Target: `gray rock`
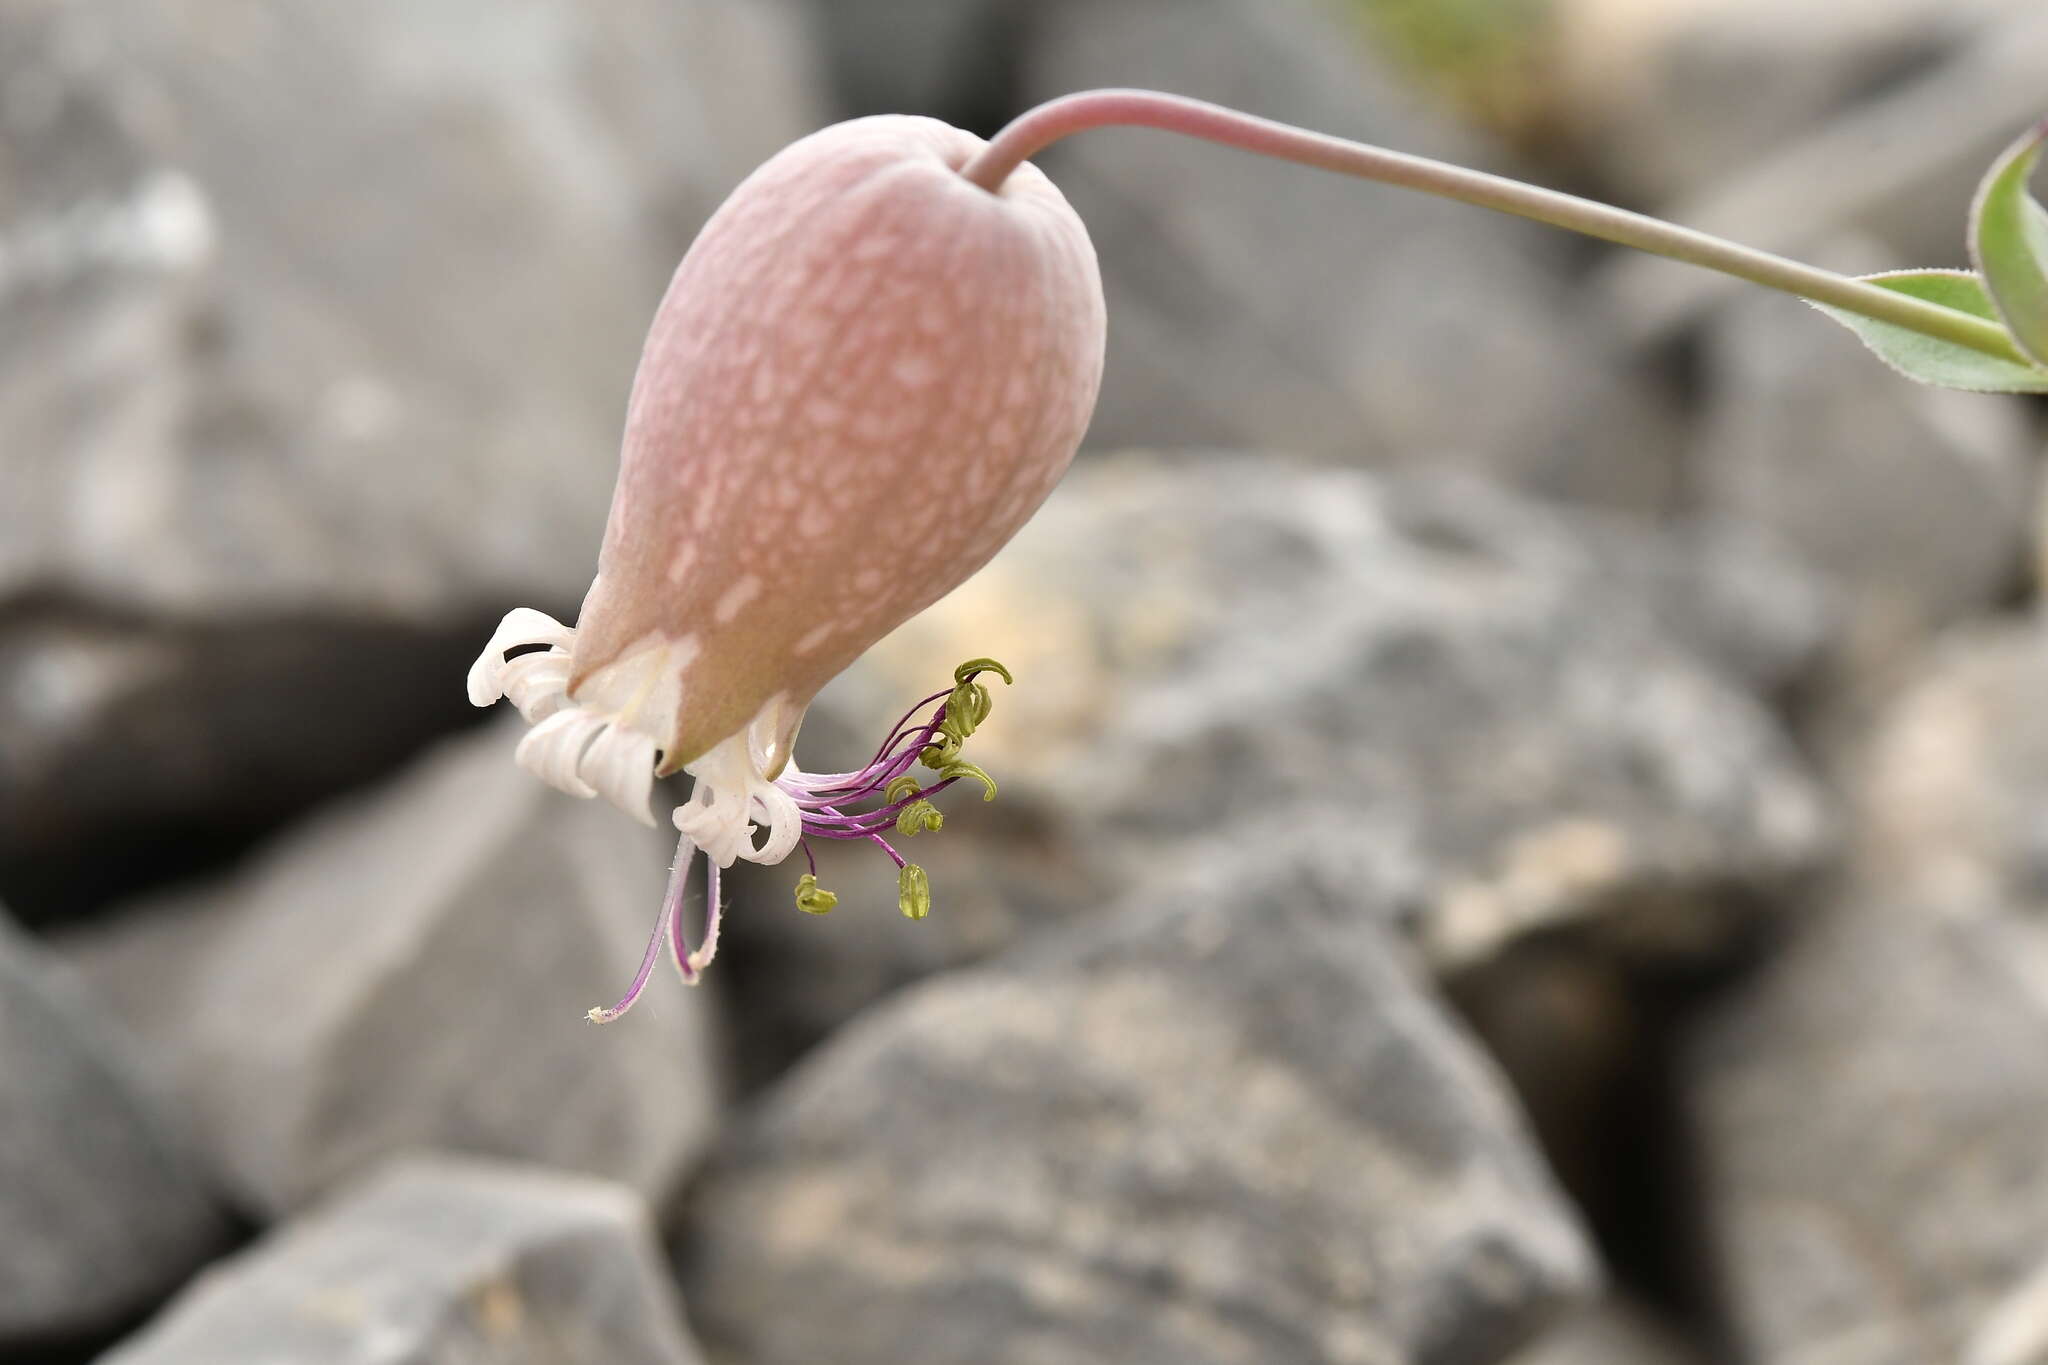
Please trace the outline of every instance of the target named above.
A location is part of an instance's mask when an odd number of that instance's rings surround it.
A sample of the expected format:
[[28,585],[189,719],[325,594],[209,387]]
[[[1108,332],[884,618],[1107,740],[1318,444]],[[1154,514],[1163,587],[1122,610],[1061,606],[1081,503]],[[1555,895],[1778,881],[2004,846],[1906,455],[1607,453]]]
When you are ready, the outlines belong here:
[[421,1145],[525,1158],[616,1178],[658,1202],[672,1190],[710,1133],[719,1083],[706,1000],[660,981],[630,1018],[601,1031],[578,1017],[593,1004],[611,1004],[631,977],[661,901],[668,843],[612,811],[555,794],[511,765],[512,733],[498,726],[446,745],[390,784],[292,829],[234,877],[71,938],[68,951],[117,1013],[148,1041],[154,1064],[190,1107],[208,1147],[245,1198],[269,1213],[291,1210],[392,1152]]
[[1988,607],[2021,577],[2029,529],[2034,441],[2017,400],[1925,389],[1902,381],[1850,336],[1792,300],[1757,296],[1719,314],[1706,335],[1704,378],[1708,400],[1693,459],[1700,503],[1711,514],[1756,527],[1788,546],[1823,578],[1843,611],[1843,662],[1866,670],[1892,660],[1934,629]]
[[2004,925],[1945,917],[1938,906],[1861,901],[1835,908],[1754,986],[1721,1005],[1705,1033],[1692,1069],[1713,1230],[1738,1340],[1759,1365],[1909,1365],[1954,1358],[1992,1310],[2026,1275],[2048,1239],[2048,1205],[2039,1183],[2040,1134],[2048,1120],[2048,1069],[2038,1043],[2047,1001]]
[[684,1282],[707,1343],[733,1361],[1044,1362],[1090,1359],[1183,1364],[1406,1361],[1429,1365],[1500,1359],[1589,1286],[1595,1272],[1580,1233],[1534,1156],[1500,1082],[1417,985],[1372,909],[1230,849],[1028,955],[938,978],[879,1007],[830,1041],[734,1130],[697,1186],[685,1219]]
[[1974,627],[1948,635],[1875,727],[1854,782],[1857,818],[1853,827],[1855,864],[1865,883],[1911,896],[1955,915],[2018,925],[2048,924],[2048,731],[2038,721],[2038,702],[2048,681],[2048,642],[2036,621]]
[[[1110,320],[1107,380],[1091,433],[1097,446],[1241,446],[1385,466],[1458,460],[1527,485],[1603,503],[1658,506],[1673,492],[1675,434],[1566,287],[1564,234],[1421,195],[1306,170],[1156,132],[1109,130],[1072,138],[1039,159],[1091,227],[1102,261]],[[1362,30],[1317,0],[1063,0],[1041,6],[1026,64],[1026,102],[1093,86],[1143,86],[1192,95],[1317,130],[1472,165],[1497,158],[1428,111],[1364,50]]]
[[2024,1332],[1993,1326],[2021,1314],[2048,1235],[2048,1188],[2041,1182],[2041,1134],[2048,1125],[2048,1054],[2038,1044],[2048,1012],[2048,932],[2039,849],[2048,757],[2037,701],[2048,678],[2048,645],[2032,623],[1955,639],[1882,719],[1857,774],[1851,873],[1843,893],[1758,980],[1716,1007],[1695,1051],[1691,1070],[1714,1232],[1740,1342],[1760,1364],[1897,1365],[2005,1352]]
[[748,169],[816,122],[805,83],[806,53],[777,0],[641,0],[592,8],[550,0],[408,3],[160,6],[135,0],[26,0],[0,14],[0,176],[0,421],[11,450],[0,480],[0,596],[31,586],[149,610],[427,613],[482,601],[572,601],[587,582],[607,500],[624,399],[646,319],[693,228]]
[[80,985],[59,962],[0,920],[0,1353],[105,1332],[142,1310],[222,1247],[230,1235],[229,1223],[196,1158],[142,1084],[125,1039],[108,1026]]
[[435,1158],[408,1160],[344,1192],[211,1272],[136,1338],[104,1358],[108,1365],[205,1365],[260,1360],[270,1365],[350,1365],[369,1360],[398,1365],[462,1362],[478,1365],[555,1365],[559,1362],[602,1361],[630,1365],[694,1365],[700,1358],[686,1334],[645,1208],[629,1191],[604,1182],[541,1169]]
[[1678,567],[1724,559],[1720,552],[1667,551],[1607,520],[1585,525],[1471,480],[1392,480],[1268,459],[1131,457],[1079,469],[1027,530],[975,580],[881,645],[821,698],[801,755],[820,769],[865,757],[851,735],[886,722],[956,660],[992,654],[1017,672],[968,750],[1003,786],[994,806],[952,799],[947,829],[905,850],[931,869],[940,907],[928,921],[882,927],[857,907],[881,860],[862,850],[832,858],[824,878],[846,901],[823,926],[790,910],[780,880],[770,905],[733,923],[761,956],[799,954],[790,976],[763,991],[818,1020],[856,990],[983,954],[1055,915],[1090,913],[1105,894],[1218,839],[1253,849],[1271,867],[1301,859],[1371,889],[1442,967],[1470,965],[1519,937],[1575,925],[1639,960],[1708,962],[1745,938],[1761,909],[1827,858],[1830,825],[1821,795],[1773,719],[1737,679],[1780,676],[1806,633],[1769,617],[1747,634],[1726,606],[1757,590]]
[[1771,697],[1815,681],[1831,655],[1839,651],[1844,609],[1838,592],[1780,538],[1750,521],[1709,511],[1668,523],[1580,512],[1566,523],[1583,541],[1606,581],[1643,594],[1659,627],[1730,678],[1760,696]]

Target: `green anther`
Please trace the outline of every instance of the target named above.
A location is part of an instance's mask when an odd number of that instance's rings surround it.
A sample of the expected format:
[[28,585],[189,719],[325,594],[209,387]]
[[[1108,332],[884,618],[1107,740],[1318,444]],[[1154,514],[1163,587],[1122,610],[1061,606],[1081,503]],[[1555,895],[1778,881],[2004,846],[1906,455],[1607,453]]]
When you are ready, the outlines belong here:
[[797,908],[807,914],[823,915],[829,912],[836,906],[838,899],[835,893],[818,887],[815,874],[807,873],[800,876],[796,885],[795,900]]
[[1005,684],[1013,684],[1014,680],[1009,671],[1001,664],[993,659],[984,657],[970,660],[960,665],[955,671],[956,684],[969,681],[977,672],[992,672],[999,676]]
[[915,796],[922,788],[917,779],[906,773],[892,780],[885,788],[885,797],[887,804],[893,805]]
[[956,729],[963,737],[969,736],[986,719],[992,708],[992,698],[985,686],[971,681],[956,685],[948,700],[942,728]]
[[956,706],[957,697],[946,705],[946,715],[938,724],[938,732],[956,745],[964,745],[975,730],[975,713],[972,706]]
[[907,838],[922,832],[936,832],[943,827],[943,815],[930,801],[920,799],[906,806],[897,814],[896,831]]
[[985,789],[983,797],[984,802],[993,801],[997,794],[997,786],[989,775],[979,765],[956,759],[946,763],[938,769],[942,780],[956,778],[971,778],[983,784]]
[[915,920],[921,920],[929,914],[931,907],[931,897],[928,877],[924,869],[915,864],[906,864],[899,870],[899,909],[905,917]]
[[976,674],[992,671],[1006,683],[1013,682],[1012,676],[1005,667],[993,659],[979,658],[964,663],[955,670],[956,685],[949,696],[938,729],[939,740],[920,750],[919,761],[930,770],[945,772],[957,765],[964,743],[988,717],[992,708],[992,696],[987,686],[977,681]]

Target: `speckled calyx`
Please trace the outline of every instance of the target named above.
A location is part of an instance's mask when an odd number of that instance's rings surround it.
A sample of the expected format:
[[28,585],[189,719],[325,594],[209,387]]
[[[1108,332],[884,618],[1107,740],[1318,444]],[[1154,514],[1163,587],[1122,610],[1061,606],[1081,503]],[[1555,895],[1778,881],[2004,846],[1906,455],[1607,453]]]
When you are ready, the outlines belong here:
[[1025,164],[992,195],[957,174],[983,141],[933,119],[885,115],[832,126],[793,144],[750,176],[708,223],[675,273],[647,341],[630,398],[620,473],[598,568],[575,631],[567,689],[573,698],[607,665],[660,644],[680,666],[672,726],[647,718],[660,741],[662,772],[672,772],[745,727],[778,697],[770,743],[779,767],[811,696],[871,644],[982,566],[1051,492],[1083,435],[1099,386],[1105,323],[1099,273],[1086,231],[1056,187]]

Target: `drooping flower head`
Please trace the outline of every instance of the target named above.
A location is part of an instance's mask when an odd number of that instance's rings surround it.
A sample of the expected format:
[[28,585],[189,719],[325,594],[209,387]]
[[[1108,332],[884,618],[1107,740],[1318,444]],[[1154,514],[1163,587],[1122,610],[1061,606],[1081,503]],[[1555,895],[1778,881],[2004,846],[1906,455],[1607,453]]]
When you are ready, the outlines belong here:
[[[835,125],[791,145],[752,174],[710,220],[681,263],[653,322],[629,401],[619,478],[594,580],[573,630],[527,608],[509,614],[470,673],[470,698],[480,706],[508,696],[534,726],[517,752],[521,765],[575,796],[603,795],[645,821],[653,776],[687,770],[697,784],[673,816],[683,835],[670,895],[641,982],[665,932],[689,980],[715,948],[716,872],[738,858],[777,863],[808,835],[884,840],[882,828],[936,828],[929,792],[969,774],[958,748],[989,708],[973,665],[904,720],[865,771],[808,777],[789,765],[797,729],[815,693],[878,639],[986,563],[1049,494],[1070,461],[1094,407],[1104,348],[1104,307],[1093,249],[1079,219],[1045,176],[1025,164],[990,193],[958,174],[984,142],[932,119],[887,115]],[[685,949],[677,905],[695,849],[708,853],[711,919],[699,949]],[[907,914],[929,905],[921,874],[891,849]],[[807,876],[798,903],[813,911],[831,902]],[[910,772],[922,760],[938,777],[928,788]]]

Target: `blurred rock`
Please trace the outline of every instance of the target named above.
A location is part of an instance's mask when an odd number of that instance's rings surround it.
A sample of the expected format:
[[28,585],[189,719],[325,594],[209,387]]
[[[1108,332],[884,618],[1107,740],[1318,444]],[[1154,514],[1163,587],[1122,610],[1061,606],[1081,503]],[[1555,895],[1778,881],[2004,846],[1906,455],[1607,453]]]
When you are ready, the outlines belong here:
[[1814,0],[1561,0],[1556,5],[1557,79],[1580,140],[1627,199],[1656,203],[1696,192],[1740,174],[1793,138],[1949,59],[1996,22],[2024,10],[2025,0]]
[[2048,924],[2048,729],[2040,720],[2040,699],[2048,693],[2048,639],[2039,620],[1960,631],[1949,635],[1877,727],[1856,785],[1858,816],[1854,829],[1856,864],[1870,884],[1905,893],[1948,914],[2015,924]]
[[135,1339],[104,1358],[108,1365],[210,1365],[259,1359],[269,1365],[350,1365],[369,1360],[405,1365],[460,1361],[467,1365],[553,1365],[557,1362],[603,1361],[626,1365],[694,1365],[700,1358],[687,1336],[644,1206],[629,1191],[603,1182],[551,1171],[435,1157],[406,1161],[346,1191],[208,1274]]
[[684,1281],[707,1342],[731,1361],[1026,1362],[1078,1360],[1275,1365],[1399,1360],[1431,1365],[1500,1359],[1589,1286],[1595,1271],[1578,1229],[1542,1171],[1498,1080],[1416,985],[1370,905],[1338,897],[1243,850],[1222,847],[1201,865],[1029,954],[941,978],[866,1015],[826,1045],[728,1136],[685,1215]]
[[119,1327],[223,1247],[231,1228],[192,1153],[142,1086],[124,1040],[108,1027],[70,972],[4,921],[0,921],[0,1355],[85,1338]]
[[1980,1328],[1972,1334],[1962,1356],[1963,1365],[2041,1365],[2048,1360],[2048,1263],[2044,1263],[2037,1271],[1990,1311]]
[[11,456],[0,468],[0,596],[35,587],[127,607],[194,615],[246,610],[423,614],[485,602],[572,602],[588,580],[607,502],[625,397],[645,322],[693,228],[748,169],[817,121],[792,14],[775,0],[636,0],[593,7],[550,1],[238,5],[222,1],[169,7],[133,0],[24,0],[0,17],[0,421]]
[[559,796],[512,766],[513,728],[497,726],[439,749],[392,783],[296,827],[225,883],[178,896],[70,940],[68,951],[114,1010],[148,1041],[153,1062],[190,1108],[212,1153],[244,1197],[269,1214],[295,1208],[395,1150],[431,1146],[525,1158],[616,1178],[658,1202],[673,1190],[712,1128],[719,1081],[705,997],[659,983],[629,1019],[600,1031],[578,1017],[592,1004],[611,1004],[631,977],[661,902],[669,844],[611,809]]
[[1843,627],[1839,596],[1776,536],[1735,517],[1706,511],[1675,522],[1651,522],[1629,516],[1583,511],[1562,518],[1562,529],[1580,540],[1595,562],[1595,573],[1606,582],[1643,597],[1658,628],[1742,687],[1764,697],[1777,696],[1812,681],[1838,643]]
[[[1097,445],[1244,446],[1385,466],[1453,461],[1494,472],[1520,484],[1605,504],[1660,506],[1672,495],[1676,433],[1566,286],[1567,236],[1426,196],[1319,173],[1152,131],[1104,130],[1065,142],[1038,159],[1089,224],[1102,258],[1110,321],[1106,383],[1090,439]],[[1059,0],[1041,5],[1027,57],[1025,103],[1092,86],[1133,85],[1193,95],[1325,132],[1472,165],[1495,156],[1427,110],[1364,50],[1363,30],[1317,0]]]
[[808,12],[817,28],[840,103],[849,116],[882,113],[925,113],[965,126],[1014,112],[1000,107],[1014,94],[1020,34],[1039,5],[1015,0],[808,0]]
[[1706,337],[1704,383],[1709,397],[1693,458],[1699,501],[1709,513],[1756,527],[1788,546],[1823,578],[1843,611],[1842,655],[1865,671],[1893,661],[1930,631],[1992,605],[2025,576],[2035,443],[2017,400],[1923,388],[1902,381],[1850,336],[1792,300],[1761,296],[1741,300],[1716,318]]
[[1535,1348],[1512,1357],[1505,1365],[1687,1365],[1701,1358],[1682,1349],[1669,1335],[1638,1310],[1609,1299],[1588,1312],[1580,1313],[1546,1334]]
[[2047,1002],[2030,967],[2011,961],[2012,927],[1942,916],[1940,907],[1863,900],[1835,908],[1755,985],[1725,1002],[1706,1031],[1694,1070],[1714,1232],[1739,1342],[1759,1365],[1823,1360],[1832,1365],[1914,1365],[1955,1358],[1995,1305],[2017,1287],[2048,1243],[2048,1201],[2039,1184],[2041,1135],[2048,1122],[2048,1067],[2039,1041]]
[[[1027,530],[970,584],[883,643],[821,698],[801,751],[807,764],[826,770],[866,757],[880,727],[961,659],[992,654],[1017,673],[968,751],[1003,784],[995,806],[950,799],[947,829],[907,850],[930,869],[939,907],[928,921],[895,925],[879,856],[834,849],[822,871],[844,902],[825,924],[794,913],[784,877],[759,911],[734,917],[735,958],[777,975],[748,989],[756,1010],[789,1010],[823,1028],[854,991],[979,956],[1059,914],[1090,914],[1106,895],[1217,840],[1253,850],[1272,868],[1297,860],[1368,889],[1442,967],[1469,966],[1521,937],[1573,926],[1633,960],[1711,961],[1745,940],[1766,908],[1827,857],[1830,829],[1821,794],[1772,718],[1734,677],[1783,671],[1803,630],[1763,615],[1754,637],[1716,603],[1743,595],[1678,565],[1719,562],[1718,552],[1664,549],[1605,520],[1587,526],[1473,480],[1395,479],[1254,458],[1128,456],[1079,469]],[[1713,621],[1696,646],[1672,632]],[[1798,571],[1785,568],[1788,601],[1804,592]]]
[[2048,881],[2041,876],[2048,751],[2037,702],[2048,679],[2048,640],[2031,624],[1956,638],[1880,722],[1855,784],[1854,860],[1847,889],[1764,974],[1713,1011],[1692,1067],[1714,1229],[1740,1343],[1759,1364],[1908,1365],[1959,1358],[2024,1306],[2048,1236],[2048,1189],[2041,1181],[2041,1134],[2048,1129],[2048,1052],[2039,1045],[2048,1010]]
[[1665,993],[1638,986],[1623,966],[1574,943],[1540,939],[1448,979],[1444,988],[1469,1028],[1509,1081],[1558,1180],[1605,1250],[1636,1252],[1618,1264],[1639,1282],[1668,1280],[1672,1264],[1655,1241],[1671,1225],[1670,1209],[1655,1181],[1672,1151],[1659,1140],[1668,1124],[1651,1086],[1644,1083],[1660,1064],[1667,1021],[1643,997]]
[[402,763],[430,740],[475,719],[458,681],[493,623],[480,615],[461,628],[427,629],[363,619],[176,624],[47,602],[0,612],[0,888],[28,924],[51,923],[204,867],[337,790],[362,784]]

